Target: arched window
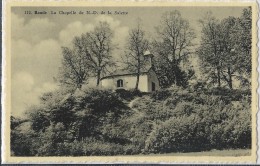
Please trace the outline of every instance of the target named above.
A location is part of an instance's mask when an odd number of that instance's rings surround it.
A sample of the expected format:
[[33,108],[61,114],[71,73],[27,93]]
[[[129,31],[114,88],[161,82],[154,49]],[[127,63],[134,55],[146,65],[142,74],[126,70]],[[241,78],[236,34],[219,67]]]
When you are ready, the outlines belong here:
[[117,80],[117,87],[123,87],[123,81],[124,80],[121,79]]

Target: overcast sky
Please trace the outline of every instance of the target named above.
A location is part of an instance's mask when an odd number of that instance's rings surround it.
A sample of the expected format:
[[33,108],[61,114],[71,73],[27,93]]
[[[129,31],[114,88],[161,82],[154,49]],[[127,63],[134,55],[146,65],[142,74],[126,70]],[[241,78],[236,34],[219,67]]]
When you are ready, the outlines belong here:
[[[74,8],[55,7],[48,8],[22,7],[13,7],[11,18],[11,57],[12,91],[12,115],[17,116],[21,116],[27,107],[38,103],[38,98],[42,93],[53,90],[57,87],[52,78],[57,75],[61,60],[61,46],[69,46],[73,37],[92,30],[99,21],[107,21],[115,32],[113,42],[118,44],[123,49],[129,29],[133,28],[136,24],[136,20],[139,16],[143,22],[143,26],[149,37],[153,37],[155,33],[154,27],[159,25],[161,16],[164,12],[172,10],[180,10],[182,17],[190,21],[190,25],[196,32],[198,37],[201,29],[198,20],[208,11],[212,11],[213,15],[220,19],[230,16],[240,17],[243,7],[160,7],[134,7],[110,8],[94,7],[88,8],[84,7]],[[69,12],[70,11],[82,12],[90,11],[105,12],[110,11],[113,13],[117,11],[129,12],[127,15],[110,15],[106,14],[90,15],[85,14],[65,15],[59,14],[59,11]],[[41,15],[32,14],[26,16],[25,11],[45,11],[49,14]],[[112,56],[118,59],[120,53],[118,52]],[[50,14],[51,10],[58,13],[55,15]]]

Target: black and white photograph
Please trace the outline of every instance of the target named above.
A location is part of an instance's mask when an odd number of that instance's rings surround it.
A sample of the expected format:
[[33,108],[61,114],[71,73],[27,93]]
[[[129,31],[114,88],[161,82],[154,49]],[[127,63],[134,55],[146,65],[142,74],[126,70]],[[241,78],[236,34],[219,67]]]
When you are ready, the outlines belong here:
[[13,6],[10,10],[10,61],[10,157],[55,157],[104,156],[146,156],[155,158],[161,156],[176,157],[185,156],[234,157],[238,158],[255,155],[251,148],[256,146],[252,133],[255,129],[252,120],[256,116],[252,111],[258,109],[252,104],[256,96],[255,78],[252,73],[256,73],[256,63],[252,63],[252,59],[257,56],[252,50],[253,29],[257,22],[252,22],[252,6],[238,6],[102,6]]

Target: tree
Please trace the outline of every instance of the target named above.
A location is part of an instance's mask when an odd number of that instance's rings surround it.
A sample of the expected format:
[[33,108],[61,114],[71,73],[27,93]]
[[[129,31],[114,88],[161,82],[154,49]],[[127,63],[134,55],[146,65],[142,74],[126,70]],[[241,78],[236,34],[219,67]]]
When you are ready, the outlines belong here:
[[110,28],[108,23],[104,22],[100,22],[94,29],[93,31],[83,34],[79,37],[75,37],[73,40],[73,47],[71,48],[66,47],[62,47],[62,51],[63,57],[62,66],[60,72],[60,82],[64,84],[68,84],[80,89],[83,83],[87,83],[89,77],[96,77],[97,81],[97,87],[99,84],[102,73],[106,72],[107,68],[108,67],[113,65],[111,53],[112,47],[111,41],[113,36],[112,30]]
[[59,77],[61,84],[66,84],[70,86],[75,87],[80,89],[82,85],[86,82],[89,75],[89,66],[87,65],[89,62],[87,58],[86,54],[89,54],[87,50],[83,47],[82,38],[78,37],[75,37],[73,41],[73,47],[72,49],[67,47],[62,47],[62,53],[63,57],[62,62],[62,66],[60,69]]
[[87,54],[86,52],[86,57],[88,61],[88,66],[91,72],[96,77],[97,81],[97,87],[99,84],[102,73],[106,73],[108,70],[108,68],[116,64],[112,61],[112,58],[111,53],[113,49],[112,42],[113,33],[108,23],[106,22],[99,22],[98,26],[94,28],[94,31],[83,34],[82,37],[85,49],[86,47],[88,52]]
[[190,27],[188,21],[182,18],[180,12],[176,10],[164,13],[162,16],[160,26],[156,27],[157,32],[158,36],[154,42],[153,45],[155,51],[158,55],[159,59],[158,58],[157,65],[158,71],[160,76],[158,77],[164,78],[162,82],[166,82],[166,86],[173,84],[181,86],[183,85],[184,73],[181,69],[180,66],[181,63],[184,62],[191,53],[192,41],[195,37],[194,31]]
[[220,42],[219,40],[220,55],[221,55],[220,59],[222,63],[220,64],[222,65],[220,69],[221,73],[222,76],[224,80],[228,85],[228,86],[231,90],[233,87],[233,76],[236,71],[240,68],[240,64],[238,64],[233,62],[237,62],[240,57],[235,54],[234,43],[232,40],[232,35],[236,20],[237,19],[233,17],[229,17],[227,18],[222,20],[220,24]]
[[204,70],[204,72],[209,74],[211,79],[213,83],[217,82],[219,88],[221,85],[221,72],[220,47],[219,49],[221,40],[219,39],[220,35],[220,25],[219,20],[217,20],[214,16],[213,17],[211,12],[208,12],[204,18],[198,21],[200,22],[202,26],[202,30],[201,43],[199,49],[198,47],[198,52],[197,52],[201,60]]
[[231,89],[233,89],[233,80],[236,79],[240,80],[242,82],[248,82],[248,78],[247,78],[242,75],[250,74],[251,72],[251,17],[249,9],[244,9],[242,16],[240,18],[230,17],[224,19],[220,21],[213,17],[211,13],[207,13],[205,18],[203,20],[199,20],[202,26],[202,33],[201,44],[198,50],[205,73],[209,73],[209,78],[211,78],[213,83],[217,81],[219,87],[223,85],[220,84],[227,85]]
[[126,50],[127,50],[123,60],[127,67],[127,69],[136,73],[136,79],[137,77],[135,88],[136,91],[138,88],[139,82],[139,78],[141,73],[141,69],[143,69],[145,65],[144,64],[145,62],[144,57],[144,53],[149,47],[149,43],[147,39],[145,37],[145,32],[142,28],[141,25],[140,20],[137,20],[137,27],[132,29],[129,33],[129,37],[127,43]]
[[243,84],[244,83],[250,84],[251,77],[252,63],[251,46],[252,48],[252,12],[251,7],[244,9],[241,16],[237,19],[235,25],[233,29],[232,38],[232,40],[234,44],[234,54],[235,54],[240,58],[237,58],[237,62],[235,63],[239,64],[239,66],[238,70],[239,75],[235,77],[240,80]]

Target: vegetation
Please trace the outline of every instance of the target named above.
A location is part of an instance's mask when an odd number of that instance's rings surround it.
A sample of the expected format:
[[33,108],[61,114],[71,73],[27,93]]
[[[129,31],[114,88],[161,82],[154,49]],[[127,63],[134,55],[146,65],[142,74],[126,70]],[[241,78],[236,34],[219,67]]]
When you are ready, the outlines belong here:
[[247,75],[251,73],[251,9],[249,8],[243,10],[242,16],[240,18],[230,17],[224,19],[220,21],[215,18],[210,12],[206,15],[204,19],[200,20],[202,27],[202,38],[200,47],[198,49],[198,54],[203,65],[204,72],[208,74],[208,79],[213,83],[217,83],[218,87],[221,87],[223,83],[232,90],[233,86],[234,79],[240,80],[243,85],[248,85],[250,79]]
[[136,77],[137,79],[135,87],[135,90],[138,90],[139,83],[139,79],[141,74],[141,68],[142,70],[145,66],[145,63],[144,52],[148,50],[149,46],[149,42],[148,41],[145,37],[145,31],[142,29],[141,24],[141,20],[138,20],[137,27],[133,29],[129,32],[129,38],[127,42],[126,51],[126,53],[124,57],[122,58],[124,63],[126,66],[127,70],[129,70],[135,73],[136,73]]
[[195,37],[195,34],[193,30],[190,26],[188,21],[183,18],[182,17],[179,11],[175,10],[174,11],[163,13],[161,20],[161,25],[156,28],[157,33],[157,37],[153,44],[154,53],[157,55],[156,70],[160,83],[161,87],[168,87],[172,85],[172,84],[185,87],[187,86],[188,72],[186,72],[179,66],[187,60],[189,55],[191,55],[192,51],[191,49],[193,45],[192,41]]
[[73,48],[62,47],[63,60],[62,65],[60,72],[60,77],[59,75],[61,85],[69,85],[70,87],[81,88],[82,85],[88,83],[88,77],[96,77],[97,82],[97,86],[99,85],[102,74],[107,72],[109,67],[115,64],[112,60],[111,52],[113,48],[111,40],[113,36],[113,33],[108,23],[106,22],[100,22],[98,26],[95,27],[93,31],[83,34],[79,37],[75,37],[73,41]]
[[[219,21],[209,13],[200,22],[202,26],[201,41],[197,49],[193,44],[194,33],[187,20],[182,17],[179,11],[166,12],[162,17],[161,24],[157,29],[157,37],[153,42],[149,42],[140,24],[129,32],[126,55],[127,67],[137,72],[137,80],[135,88],[131,90],[119,89],[115,91],[98,87],[100,78],[114,63],[111,54],[113,32],[106,22],[102,22],[90,32],[74,38],[72,48],[62,48],[63,60],[60,76],[61,88],[55,91],[43,94],[40,98],[40,104],[27,110],[27,119],[19,119],[11,116],[11,147],[12,155],[19,156],[73,156],[96,155],[125,155],[175,153],[233,149],[251,149],[251,93],[250,89],[251,63],[251,8],[246,8],[239,18],[230,17]],[[154,65],[162,89],[149,94],[140,92],[138,88],[138,80],[143,62],[143,55],[150,44],[153,49],[154,53],[158,55]],[[196,49],[204,74],[203,80],[196,80],[194,84],[189,83],[195,74],[195,70],[181,67]],[[95,88],[83,87],[91,76],[96,78],[97,83]],[[241,82],[239,88],[235,89],[233,85],[235,81]]]
[[[154,55],[153,66],[159,80],[160,87],[167,88],[173,85],[187,88],[190,81],[196,76],[195,69],[189,64],[190,56],[195,55],[198,57],[204,77],[203,80],[211,86],[226,87],[234,90],[234,83],[239,82],[242,87],[249,88],[250,84],[251,66],[251,35],[252,13],[251,8],[245,8],[239,17],[230,17],[219,20],[213,16],[211,12],[207,12],[204,17],[199,22],[201,26],[201,39],[199,44],[193,42],[196,36],[188,21],[182,17],[180,12],[175,10],[164,13],[161,18],[160,25],[155,27],[155,36],[150,37],[152,41],[147,40],[147,33],[142,26],[141,19],[137,20],[137,26],[129,31],[129,35],[125,47],[125,53],[122,58],[126,68],[132,72],[135,72],[137,79],[135,89],[138,90],[140,73],[145,66],[145,61],[144,54],[149,48]],[[80,88],[84,84],[88,84],[88,77],[95,77],[97,81],[96,85],[98,86],[103,75],[110,72],[117,63],[112,57],[112,52],[116,47],[112,43],[113,34],[115,33],[107,22],[100,22],[92,31],[75,37],[72,44],[72,48],[62,47],[63,61],[59,76],[59,80],[62,86],[67,85],[76,88]]]
[[[151,94],[144,94],[129,92],[114,92],[110,90],[96,89],[90,89],[78,91],[72,94],[59,91],[47,94],[42,98],[41,105],[31,108],[28,119],[22,121],[15,118],[11,119],[12,128],[11,141],[13,155],[20,156],[68,156],[91,155],[123,155],[165,153],[180,152],[191,152],[204,151],[214,149],[247,149],[251,147],[251,118],[250,93],[242,91],[232,91],[237,97],[231,98],[224,95],[226,89],[222,89],[223,94],[218,90],[221,94],[214,93],[214,90],[203,91],[199,92],[169,88],[161,91],[157,91]],[[130,98],[135,98],[139,97],[130,108],[128,105]]]

